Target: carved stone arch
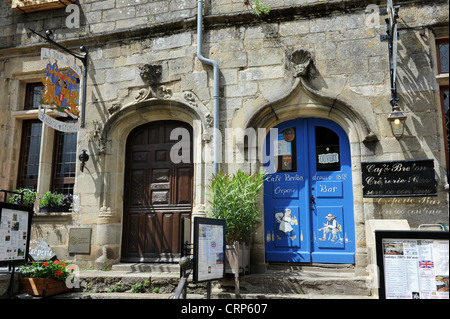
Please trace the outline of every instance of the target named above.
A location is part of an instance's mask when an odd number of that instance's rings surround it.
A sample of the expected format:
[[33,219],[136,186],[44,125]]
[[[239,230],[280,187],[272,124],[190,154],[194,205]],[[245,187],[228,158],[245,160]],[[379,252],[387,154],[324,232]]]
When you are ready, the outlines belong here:
[[[207,137],[210,133],[209,112],[205,106],[198,104],[196,98],[190,100],[178,98],[165,99],[157,98],[142,99],[123,107],[110,116],[103,126],[99,135],[105,146],[99,160],[103,174],[101,183],[100,200],[100,219],[106,219],[102,222],[120,222],[123,211],[124,172],[126,147],[127,138],[132,130],[139,126],[150,122],[164,120],[176,120],[190,124],[193,129],[193,140],[197,150],[194,149],[194,163],[199,163],[194,165],[194,185],[201,182],[202,170],[201,166],[202,161],[198,158],[201,154],[202,144],[209,142]],[[194,201],[203,201],[201,197],[194,196],[193,214],[196,206],[203,204]]]
[[338,96],[334,96],[328,95],[314,88],[312,84],[307,81],[306,77],[301,76],[294,79],[290,89],[273,101],[266,101],[266,103],[258,106],[250,106],[251,110],[243,108],[239,110],[243,115],[238,114],[232,123],[233,127],[254,128],[269,128],[273,127],[279,123],[292,119],[302,117],[317,117],[330,119],[338,123],[348,133],[351,142],[373,142],[378,141],[376,129],[365,116],[349,103]]
[[[208,133],[211,127],[212,119],[211,113],[206,106],[201,103],[195,95],[195,94],[189,91],[184,91],[177,97],[168,98],[164,99],[151,97],[142,99],[137,98],[136,100],[137,101],[123,107],[119,110],[111,115],[103,125],[102,134],[102,139],[106,139],[112,129],[120,123],[125,118],[130,117],[128,116],[134,117],[136,112],[139,114],[144,114],[148,112],[160,111],[163,113],[172,113],[176,116],[178,115],[182,121],[188,121],[192,125],[194,120],[200,121],[202,125],[202,133],[204,134]],[[147,92],[143,93],[148,96]]]

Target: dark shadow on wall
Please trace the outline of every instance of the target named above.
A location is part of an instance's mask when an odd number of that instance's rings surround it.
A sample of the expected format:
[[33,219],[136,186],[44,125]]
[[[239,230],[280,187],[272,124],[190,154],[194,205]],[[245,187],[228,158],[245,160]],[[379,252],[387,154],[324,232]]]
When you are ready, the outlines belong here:
[[424,159],[429,157],[424,150],[431,150],[437,158],[439,158],[440,146],[439,136],[442,136],[441,132],[440,121],[438,121],[439,103],[439,89],[432,66],[429,37],[417,30],[413,29],[408,29],[399,31],[398,56],[398,68],[397,87],[399,100],[399,104],[408,117],[405,130],[405,134],[400,141],[403,153],[407,159]]

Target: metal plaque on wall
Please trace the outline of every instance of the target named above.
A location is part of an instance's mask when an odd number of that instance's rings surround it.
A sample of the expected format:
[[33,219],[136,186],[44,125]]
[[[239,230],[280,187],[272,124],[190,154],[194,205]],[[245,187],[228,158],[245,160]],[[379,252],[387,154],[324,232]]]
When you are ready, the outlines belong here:
[[71,228],[69,234],[68,252],[71,253],[90,253],[91,239],[91,228]]

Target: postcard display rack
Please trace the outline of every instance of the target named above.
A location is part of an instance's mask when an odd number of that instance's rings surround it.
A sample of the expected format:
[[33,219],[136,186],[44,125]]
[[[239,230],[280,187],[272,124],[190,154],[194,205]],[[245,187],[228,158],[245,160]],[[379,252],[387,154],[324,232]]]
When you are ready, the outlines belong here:
[[376,242],[377,264],[379,271],[379,299],[449,299],[449,231],[419,231],[376,231],[375,236]]

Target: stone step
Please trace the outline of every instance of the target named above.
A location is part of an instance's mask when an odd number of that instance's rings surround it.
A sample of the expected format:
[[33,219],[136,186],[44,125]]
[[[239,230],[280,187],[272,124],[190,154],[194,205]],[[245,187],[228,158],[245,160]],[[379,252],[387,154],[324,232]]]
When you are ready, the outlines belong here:
[[[371,291],[366,282],[366,276],[356,276],[352,267],[341,265],[337,266],[309,265],[305,266],[289,265],[269,265],[265,274],[249,274],[239,277],[239,283],[241,298],[272,298],[269,296],[288,296],[308,299],[314,296],[351,296],[370,297]],[[138,288],[147,293],[173,294],[180,281],[179,264],[116,264],[110,271],[92,270],[80,271],[80,291],[95,293],[122,293],[134,290]],[[212,298],[235,298],[235,280],[233,275],[228,275],[226,279],[213,282]],[[206,283],[193,284],[191,275],[188,281],[188,294],[206,295]]]
[[168,273],[180,273],[180,266],[176,263],[118,263],[111,266],[111,271],[136,272],[145,272]]
[[[326,274],[320,273],[298,273],[292,274],[268,272],[260,275],[247,275],[239,278],[239,286],[241,294],[251,293],[252,294],[297,294],[320,295],[350,295],[371,296],[371,290],[366,282],[366,277],[360,276],[355,276],[351,274],[346,275],[339,273],[330,273]],[[235,280],[232,278],[226,280],[220,281],[219,288],[222,292],[229,293],[235,291]]]
[[289,272],[290,271],[301,271],[308,272],[306,271],[315,272],[329,272],[350,273],[354,273],[355,269],[353,264],[319,264],[315,263],[305,264],[280,263],[271,263],[266,266],[268,270]]
[[[174,293],[169,293],[162,294],[160,293],[135,293],[125,292],[103,293],[77,292],[70,292],[62,294],[56,295],[47,298],[56,299],[148,299],[173,299]],[[276,299],[285,299],[289,300],[302,299],[375,299],[371,296],[347,295],[318,295],[296,294],[241,294],[239,298],[237,298],[233,293],[224,293],[220,294],[212,294],[211,299],[245,299],[250,300],[261,299],[265,300]],[[206,300],[206,294],[188,294],[186,299],[190,300],[195,299]],[[42,299],[38,297],[30,297],[26,298],[25,296],[21,299]]]

